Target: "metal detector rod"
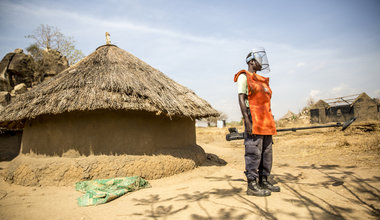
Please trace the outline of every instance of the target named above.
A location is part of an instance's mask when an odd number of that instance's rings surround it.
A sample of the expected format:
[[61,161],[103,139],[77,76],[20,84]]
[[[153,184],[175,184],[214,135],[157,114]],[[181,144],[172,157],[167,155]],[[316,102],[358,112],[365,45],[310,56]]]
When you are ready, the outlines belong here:
[[[319,128],[338,127],[342,127],[341,131],[342,130],[343,131],[353,123],[356,119],[356,117],[353,118],[347,121],[343,124],[339,123],[331,125],[312,126],[308,127],[290,128],[282,129],[278,129],[275,131],[280,132],[287,131],[291,131],[296,132],[294,131],[300,130],[315,129]],[[235,128],[229,128],[229,134],[226,135],[226,140],[228,141],[244,139],[244,133],[238,133],[238,130]]]
[[279,129],[275,130],[278,132],[289,131],[293,131],[295,132],[297,130],[302,130],[313,129],[320,128],[337,127],[341,127],[342,125],[341,123],[337,123],[337,124],[330,125],[314,126],[307,127],[291,128]]

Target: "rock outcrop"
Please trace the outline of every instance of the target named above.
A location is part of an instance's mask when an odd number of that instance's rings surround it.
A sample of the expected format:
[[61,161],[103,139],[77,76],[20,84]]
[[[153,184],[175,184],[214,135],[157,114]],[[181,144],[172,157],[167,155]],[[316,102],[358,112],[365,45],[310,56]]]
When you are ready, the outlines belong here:
[[34,76],[34,62],[33,58],[29,55],[24,54],[22,49],[16,49],[14,52],[6,54],[0,63],[0,91],[11,91],[15,85],[23,83],[30,88],[34,79],[33,74]]
[[41,56],[42,54],[41,59],[36,61],[36,69],[35,73],[36,83],[41,82],[46,79],[50,78],[56,75],[64,70],[69,67],[68,59],[64,56],[58,51],[50,49],[47,49],[42,51]]
[[51,78],[69,67],[69,63],[65,56],[62,56],[60,52],[52,49],[41,50],[38,55],[35,61],[31,55],[24,54],[23,49],[14,49],[16,51],[6,54],[0,62],[0,106],[4,107],[10,103],[12,97],[16,96],[25,92],[33,86],[48,78]]

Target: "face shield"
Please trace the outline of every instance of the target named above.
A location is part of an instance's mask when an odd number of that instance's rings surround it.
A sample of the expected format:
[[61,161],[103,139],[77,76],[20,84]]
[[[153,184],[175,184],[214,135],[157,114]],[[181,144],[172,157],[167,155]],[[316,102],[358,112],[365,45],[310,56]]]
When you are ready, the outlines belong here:
[[264,48],[260,47],[258,47],[253,49],[252,48],[251,56],[248,57],[246,61],[247,63],[251,60],[254,59],[259,63],[261,64],[262,68],[262,70],[257,72],[260,74],[267,74],[271,71],[270,70],[268,59]]

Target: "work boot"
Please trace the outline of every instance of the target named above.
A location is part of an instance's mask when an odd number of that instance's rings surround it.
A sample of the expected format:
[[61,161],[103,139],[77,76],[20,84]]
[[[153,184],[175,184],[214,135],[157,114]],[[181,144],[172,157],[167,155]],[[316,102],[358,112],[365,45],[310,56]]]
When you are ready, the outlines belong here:
[[259,184],[261,188],[266,189],[272,192],[280,192],[280,188],[279,186],[275,186],[268,181],[268,177],[266,176],[260,176],[259,179]]
[[271,192],[270,191],[266,189],[262,189],[259,185],[256,180],[251,180],[253,181],[248,181],[247,194],[248,195],[258,196],[261,197],[270,196],[271,194]]

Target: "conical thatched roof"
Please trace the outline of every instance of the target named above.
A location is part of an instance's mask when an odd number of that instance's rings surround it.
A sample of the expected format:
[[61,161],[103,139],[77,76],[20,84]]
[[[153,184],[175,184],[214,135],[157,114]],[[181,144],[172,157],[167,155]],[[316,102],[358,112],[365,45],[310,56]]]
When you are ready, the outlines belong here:
[[146,111],[171,116],[198,118],[218,115],[217,111],[210,106],[207,102],[199,97],[191,90],[177,83],[138,58],[114,45],[104,45],[73,66],[65,70],[53,78],[43,82],[28,92],[15,98],[10,105],[0,111],[0,126],[11,128],[20,126],[23,121],[45,114],[57,114],[74,111],[85,111],[101,109]]

